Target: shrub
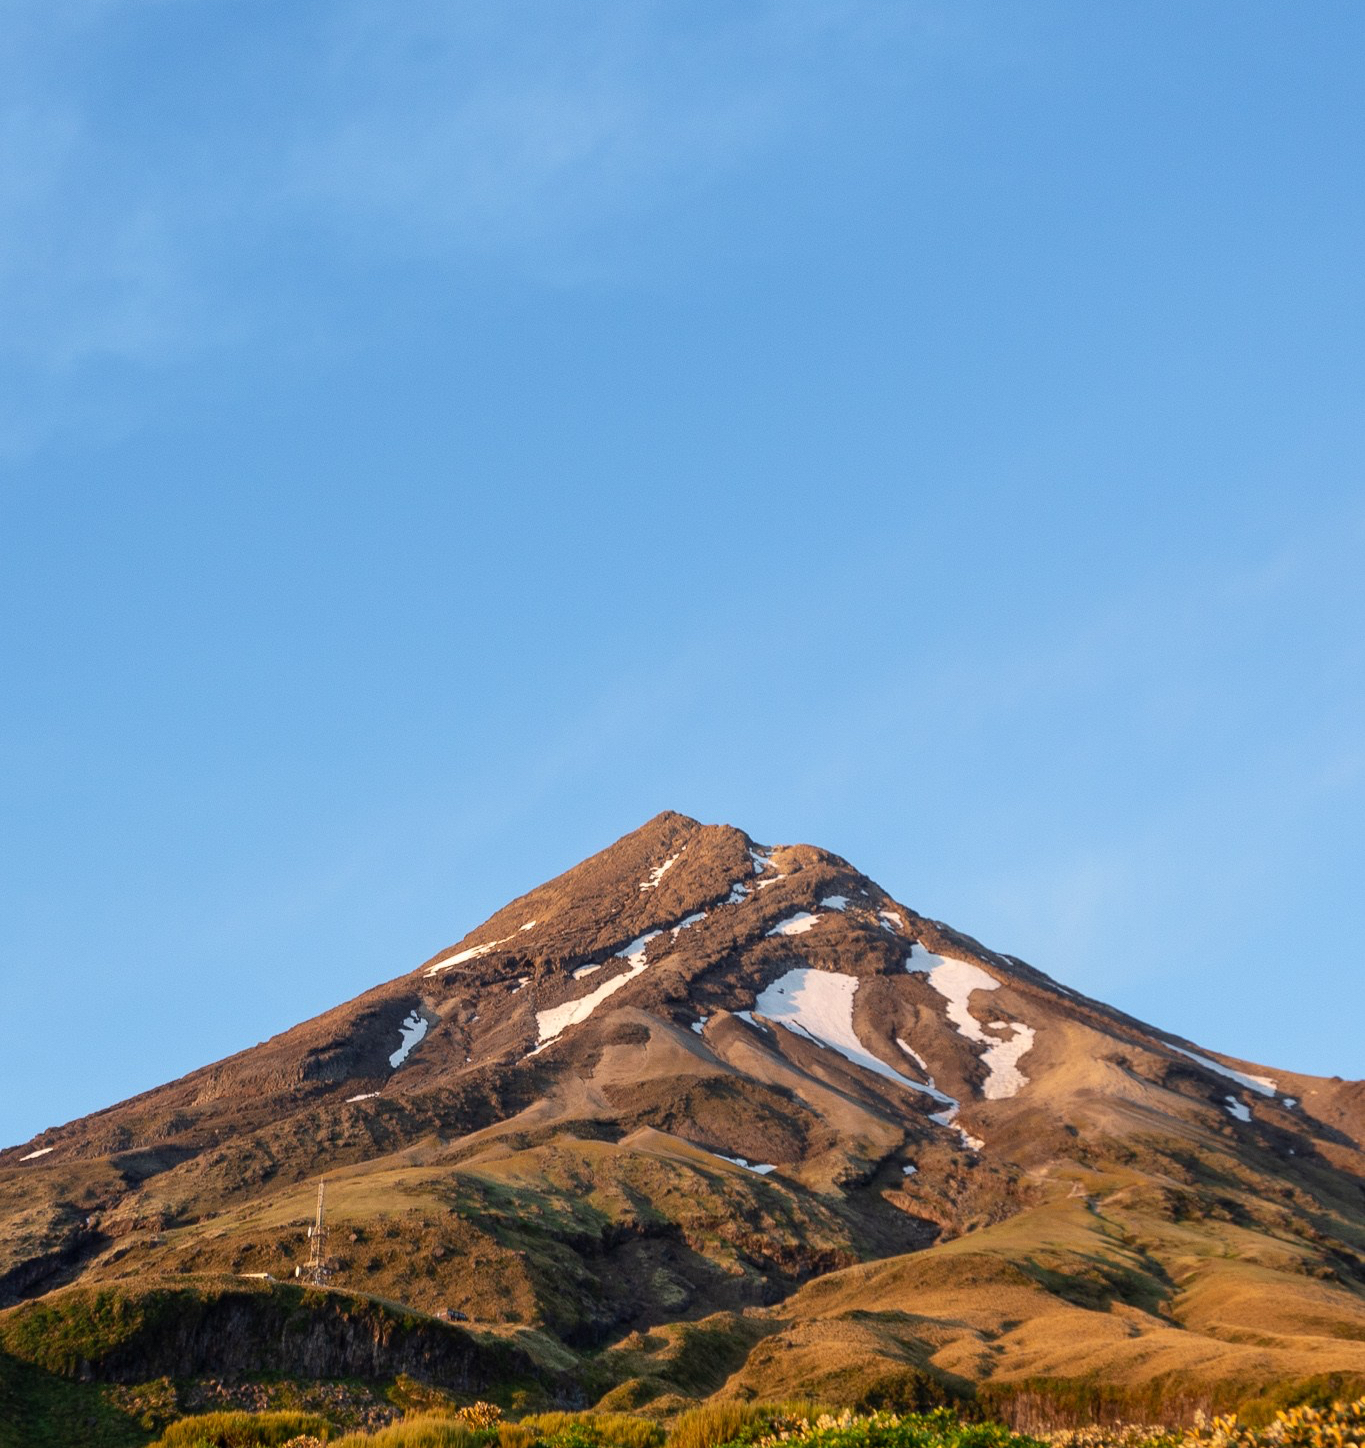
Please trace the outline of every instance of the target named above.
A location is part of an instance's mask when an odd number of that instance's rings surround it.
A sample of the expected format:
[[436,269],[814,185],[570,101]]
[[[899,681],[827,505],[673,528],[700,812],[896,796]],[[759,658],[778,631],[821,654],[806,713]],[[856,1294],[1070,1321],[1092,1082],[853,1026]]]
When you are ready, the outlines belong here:
[[656,1422],[626,1414],[605,1412],[546,1412],[523,1418],[516,1426],[531,1433],[531,1442],[545,1443],[548,1448],[576,1448],[580,1445],[599,1445],[603,1448],[664,1448],[664,1431]]
[[938,1409],[926,1414],[875,1413],[861,1416],[846,1410],[838,1414],[777,1415],[766,1433],[741,1432],[732,1442],[754,1444],[756,1448],[774,1448],[778,1444],[799,1448],[1044,1448],[1038,1440],[1015,1434],[1001,1424],[990,1422],[965,1423],[948,1409]]
[[1182,1432],[1135,1425],[1122,1425],[1066,1430],[1045,1435],[1049,1448],[1365,1448],[1365,1398],[1352,1403],[1337,1403],[1323,1409],[1309,1404],[1280,1410],[1263,1426],[1248,1425],[1236,1413],[1207,1420],[1201,1414],[1193,1427]]
[[1265,1428],[1258,1429],[1243,1425],[1235,1414],[1213,1419],[1211,1423],[1200,1423],[1182,1436],[1182,1448],[1344,1448],[1365,1445],[1365,1397],[1351,1403],[1337,1403],[1325,1409],[1305,1405],[1280,1411]]

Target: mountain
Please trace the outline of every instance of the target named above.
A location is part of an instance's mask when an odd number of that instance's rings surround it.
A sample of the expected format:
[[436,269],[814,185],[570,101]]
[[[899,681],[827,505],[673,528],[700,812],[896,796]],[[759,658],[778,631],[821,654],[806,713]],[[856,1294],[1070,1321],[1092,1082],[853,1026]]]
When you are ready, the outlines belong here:
[[[0,1365],[101,1383],[245,1381],[275,1372],[306,1380],[412,1377],[525,1401],[593,1402],[663,1411],[708,1394],[778,1397],[798,1392],[875,1405],[975,1397],[1024,1422],[1106,1410],[1173,1415],[1316,1384],[1365,1387],[1365,1083],[1305,1076],[1226,1057],[1131,1018],[899,902],[841,858],[809,845],[761,847],[740,831],[667,813],[507,907],[414,970],[256,1047],[0,1154]],[[297,1285],[322,1177],[330,1232],[326,1290]]]

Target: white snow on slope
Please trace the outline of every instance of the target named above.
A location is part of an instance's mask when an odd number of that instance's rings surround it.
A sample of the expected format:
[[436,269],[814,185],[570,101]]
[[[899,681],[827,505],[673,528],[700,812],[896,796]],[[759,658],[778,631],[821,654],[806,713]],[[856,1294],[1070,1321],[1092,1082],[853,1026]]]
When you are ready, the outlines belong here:
[[737,883],[732,886],[730,895],[724,903],[732,905],[739,904],[748,896],[749,890],[747,886],[741,883]]
[[602,968],[600,963],[594,963],[582,966],[571,972],[571,977],[576,980],[584,978]]
[[718,1153],[711,1153],[721,1159],[760,1175],[765,1175],[775,1170],[775,1164],[752,1164],[742,1157],[733,1157]]
[[1236,1119],[1244,1123],[1249,1123],[1252,1118],[1250,1107],[1233,1096],[1227,1096],[1225,1100],[1225,1109]]
[[852,1062],[899,1084],[915,1088],[917,1083],[910,1082],[866,1049],[855,1033],[853,1025],[853,1002],[860,981],[851,975],[801,967],[789,971],[759,994],[752,1011],[837,1052]]
[[708,912],[700,911],[687,916],[677,925],[671,929],[671,938],[675,940],[680,932],[704,920]]
[[937,1089],[934,1077],[929,1072],[924,1060],[903,1039],[896,1037],[896,1044],[915,1061],[928,1078],[926,1085],[906,1079],[905,1084],[913,1089],[930,1096],[940,1103],[952,1108],[954,1114],[959,1108],[961,1103]]
[[1028,1084],[1029,1078],[1019,1069],[1018,1062],[1031,1050],[1036,1034],[1035,1029],[1019,1022],[1011,1022],[1015,1033],[1012,1038],[990,1046],[982,1056],[983,1063],[987,1066],[989,1074],[982,1088],[982,1094],[987,1099],[1007,1099],[1015,1096],[1022,1087]]
[[762,874],[764,870],[770,866],[772,853],[771,849],[751,848],[749,852],[754,868],[754,875]]
[[913,1164],[905,1164],[902,1169],[904,1176],[908,1177],[917,1174],[918,1170],[917,1166]]
[[[511,941],[515,937],[506,937],[495,941],[466,949],[436,963],[425,972],[426,977],[430,977],[473,959],[480,958],[491,953]],[[529,931],[539,923],[533,919],[520,926],[518,933]]]
[[820,908],[841,911],[845,911],[848,905],[848,898],[841,895],[833,895],[823,899],[819,902]]
[[363,1093],[346,1098],[346,1104],[351,1104],[371,1099],[377,1098],[381,1093],[377,1092]]
[[808,912],[797,912],[781,921],[766,933],[769,936],[788,936],[801,934],[811,930],[818,921],[818,916]]
[[415,1009],[405,1019],[400,1025],[401,1043],[399,1047],[389,1058],[391,1068],[397,1069],[407,1058],[412,1049],[424,1038],[428,1029],[428,1021]]
[[29,1161],[46,1155],[56,1149],[53,1147],[43,1147],[35,1150],[21,1157],[19,1161]]
[[653,889],[658,885],[663,876],[677,861],[681,856],[681,851],[666,859],[662,864],[651,871],[646,881],[640,883],[639,889],[643,891]]
[[896,1043],[900,1049],[911,1058],[925,1075],[929,1077],[931,1085],[933,1080],[932,1076],[923,1057],[901,1038],[897,1036]]
[[705,1025],[709,1019],[709,1016],[701,1016],[699,1019],[691,1024],[691,1029],[700,1036],[703,1035]]
[[517,977],[517,982],[512,988],[511,993],[516,993],[524,989],[531,981],[531,977],[525,976]]
[[970,997],[975,990],[993,991],[999,988],[999,982],[985,970],[969,962],[936,955],[917,942],[912,947],[906,962],[907,971],[924,970],[929,971],[929,982],[948,1002],[946,1014],[963,1037],[986,1048],[981,1058],[989,1073],[981,1092],[986,1099],[1006,1099],[1014,1096],[1029,1080],[1018,1067],[1019,1060],[1031,1049],[1036,1034],[1033,1028],[1019,1022],[994,1022],[991,1029],[1013,1029],[1013,1035],[1005,1040],[987,1034],[969,1011]]
[[600,1004],[627,984],[647,968],[646,953],[648,943],[661,934],[661,930],[652,930],[633,941],[615,954],[614,958],[624,959],[630,968],[624,973],[610,978],[586,996],[537,1013],[538,1041],[537,1052],[556,1038],[567,1028],[587,1020]]
[[1277,1092],[1277,1084],[1274,1079],[1250,1076],[1223,1065],[1203,1055],[1166,1042],[1167,1048],[1244,1087],[1267,1097],[1274,1097]]
[[425,973],[426,977],[430,977],[473,959],[479,958],[496,950],[506,943],[509,938],[503,939],[467,949],[434,964]]
[[[901,1074],[867,1050],[853,1029],[853,1002],[859,983],[857,977],[800,966],[788,972],[758,995],[753,1011],[737,1011],[735,1015],[758,1027],[755,1015],[784,1026],[844,1056],[848,1060],[913,1091],[928,1096],[947,1109],[929,1118],[950,1128],[959,1110],[959,1102],[937,1090],[931,1079],[927,1086]],[[961,1128],[953,1127],[965,1140],[969,1140]]]
[[892,933],[903,932],[908,928],[903,918],[898,912],[883,909],[878,911],[878,918],[883,928]]

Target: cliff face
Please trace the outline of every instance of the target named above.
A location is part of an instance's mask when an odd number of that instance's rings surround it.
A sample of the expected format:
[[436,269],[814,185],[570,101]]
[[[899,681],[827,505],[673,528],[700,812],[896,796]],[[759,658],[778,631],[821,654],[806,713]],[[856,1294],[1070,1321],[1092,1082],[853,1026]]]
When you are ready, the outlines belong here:
[[443,1383],[454,1391],[474,1393],[517,1376],[544,1376],[543,1370],[513,1345],[480,1340],[459,1327],[346,1294],[284,1285],[225,1284],[176,1289],[70,1289],[7,1316],[0,1334],[5,1350],[46,1370],[81,1380],[138,1383],[161,1377],[260,1376],[391,1379],[401,1374]]

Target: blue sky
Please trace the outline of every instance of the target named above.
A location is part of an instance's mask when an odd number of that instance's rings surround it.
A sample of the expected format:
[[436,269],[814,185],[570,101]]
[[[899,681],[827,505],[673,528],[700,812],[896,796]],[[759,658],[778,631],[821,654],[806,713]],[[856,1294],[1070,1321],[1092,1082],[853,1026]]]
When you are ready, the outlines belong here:
[[1357,1077],[1365,846],[1365,345],[1359,5],[789,1],[781,3],[374,3],[370,0],[10,0],[0,50],[0,741],[3,747],[0,1140],[12,1142],[243,1047],[414,966],[516,895],[666,808],[840,851],[911,905],[1203,1045],[1281,1066]]

